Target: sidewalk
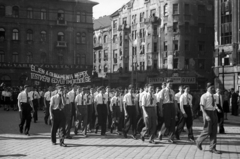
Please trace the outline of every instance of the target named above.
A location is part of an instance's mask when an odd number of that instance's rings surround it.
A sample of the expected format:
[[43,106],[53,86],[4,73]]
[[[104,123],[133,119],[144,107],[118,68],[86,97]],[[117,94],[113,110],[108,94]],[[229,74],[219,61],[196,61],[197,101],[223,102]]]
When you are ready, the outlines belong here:
[[[203,151],[199,151],[195,145],[188,142],[186,133],[181,134],[181,140],[176,143],[178,144],[168,144],[165,137],[162,142],[155,140],[159,144],[153,145],[148,143],[147,141],[143,142],[140,139],[136,140],[123,138],[123,136],[118,136],[115,134],[109,134],[109,131],[106,137],[103,137],[98,134],[91,133],[88,138],[82,138],[82,135],[75,136],[70,140],[64,140],[68,147],[64,148],[58,145],[54,146],[51,144],[50,135],[50,126],[44,124],[43,119],[44,114],[41,110],[39,113],[39,117],[40,121],[37,123],[32,123],[30,132],[31,136],[27,136],[20,134],[18,130],[19,118],[18,112],[8,111],[10,112],[3,111],[1,107],[0,112],[0,158],[10,158],[19,159],[17,158],[33,159],[50,158],[48,159],[62,158],[85,159],[85,158],[96,159],[94,158],[103,159],[129,159],[133,158],[138,159],[145,159],[149,158],[158,159],[222,159],[240,159],[240,117],[234,117],[229,114],[229,120],[226,121],[225,129],[227,134],[222,135],[218,134],[218,140],[217,149],[224,153],[220,155],[216,155],[209,152],[209,140],[206,141],[203,146]],[[201,119],[196,119],[194,122],[194,134],[196,138],[202,129]]]

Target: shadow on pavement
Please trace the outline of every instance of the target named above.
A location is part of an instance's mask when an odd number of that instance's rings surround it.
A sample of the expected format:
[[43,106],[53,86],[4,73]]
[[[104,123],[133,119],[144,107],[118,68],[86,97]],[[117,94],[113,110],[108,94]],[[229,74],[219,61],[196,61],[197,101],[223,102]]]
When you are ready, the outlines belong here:
[[28,155],[22,154],[13,154],[9,155],[0,155],[0,157],[26,157]]
[[134,145],[113,145],[115,144],[111,145],[92,145],[78,144],[68,144],[66,143],[68,147],[125,147],[129,148],[144,147],[164,147],[161,145],[156,144],[152,145],[154,144],[150,145],[136,145],[138,144]]

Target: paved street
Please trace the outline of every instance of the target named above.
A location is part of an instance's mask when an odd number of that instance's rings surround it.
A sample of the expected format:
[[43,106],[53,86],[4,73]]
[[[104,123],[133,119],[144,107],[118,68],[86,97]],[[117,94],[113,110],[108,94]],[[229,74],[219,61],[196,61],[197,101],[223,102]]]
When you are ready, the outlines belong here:
[[[89,138],[82,138],[81,135],[74,136],[74,139],[64,141],[69,147],[63,148],[58,145],[54,146],[51,144],[50,135],[50,126],[45,125],[43,122],[43,112],[40,110],[39,117],[40,121],[37,123],[32,123],[31,132],[30,130],[31,136],[26,136],[18,133],[19,116],[18,112],[4,112],[1,107],[0,114],[0,158],[27,158],[31,159],[50,158],[82,158],[80,159],[89,158],[93,159],[95,158],[110,159],[115,158],[119,159],[124,158],[133,158],[138,159],[142,158],[181,159],[223,159],[240,159],[240,117],[233,117],[229,115],[229,119],[226,123],[225,128],[227,134],[223,135],[218,135],[218,142],[217,149],[222,151],[224,153],[220,155],[211,154],[208,150],[208,140],[203,146],[204,151],[199,151],[194,144],[189,143],[186,139],[186,133],[182,133],[181,140],[176,143],[178,144],[167,144],[166,139],[155,145],[149,144],[147,141],[143,142],[139,139],[138,140],[126,139],[121,136],[117,136],[116,134],[110,135],[109,132],[105,138],[94,134],[89,134]],[[195,138],[200,133],[202,126],[201,120],[194,120],[194,130]]]

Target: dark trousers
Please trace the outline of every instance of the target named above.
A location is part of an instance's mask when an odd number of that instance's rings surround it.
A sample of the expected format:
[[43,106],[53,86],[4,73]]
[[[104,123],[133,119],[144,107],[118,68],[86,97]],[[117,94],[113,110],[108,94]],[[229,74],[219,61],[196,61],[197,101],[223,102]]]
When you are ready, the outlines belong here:
[[[22,111],[20,117],[21,117],[21,121],[19,125],[19,128],[22,133],[23,130],[24,124],[25,126],[24,132],[27,133],[29,132],[31,123],[31,117],[32,119],[31,114],[32,109],[30,105],[31,104],[25,103],[21,103],[21,107]],[[26,122],[26,126],[25,124]]]
[[120,109],[120,107],[118,106],[113,106],[112,109],[113,110],[112,115],[112,122],[111,127],[114,128],[118,127],[119,126],[120,116],[120,112],[121,114]]
[[50,112],[49,114],[50,101],[46,101],[46,107],[44,120],[47,125],[48,123],[49,118]]
[[238,103],[236,102],[232,102],[232,115],[237,116],[238,116]]
[[79,130],[79,126],[80,128],[82,121],[83,123],[82,127],[83,126],[82,128],[84,136],[85,135],[87,134],[87,130],[88,114],[88,106],[86,105],[78,105],[77,107],[79,112],[80,113],[76,114],[75,128],[75,132],[77,132]]
[[141,132],[144,127],[144,120],[142,114],[142,108],[141,110],[140,108],[139,113],[137,120],[137,132],[140,133],[141,133]]
[[217,107],[221,110],[220,114],[217,110],[218,121],[219,125],[219,133],[225,133],[224,126],[224,112],[222,107],[220,106],[222,105],[217,104]]
[[93,113],[93,108],[94,110],[93,104],[89,104],[91,105],[87,105],[88,111],[88,122],[87,122],[89,127],[88,128],[89,130],[93,129],[94,125],[93,127],[92,122],[93,117],[92,119]]
[[174,103],[166,103],[168,104],[163,104],[163,113],[165,126],[167,130],[165,131],[168,131],[169,137],[169,139],[172,139],[174,135],[175,131],[175,117],[176,113],[175,112],[175,108]]
[[210,137],[210,150],[214,149],[216,148],[217,138],[217,133],[218,121],[217,112],[215,111],[211,111],[205,110],[206,113],[210,118],[212,120],[208,121],[207,122],[206,117],[207,116],[203,115],[204,126],[203,130],[197,140],[198,143],[201,144],[205,141],[204,140],[208,138],[209,135]]
[[35,122],[38,120],[38,99],[35,99],[31,102],[33,102],[33,106],[35,111],[34,110],[33,118]]
[[131,126],[132,128],[132,134],[135,136],[137,134],[136,129],[137,123],[136,114],[136,110],[135,106],[126,106],[126,110],[128,115],[126,119],[125,117],[125,124],[124,133],[127,134],[130,128]]
[[145,135],[147,132],[150,136],[150,140],[153,140],[155,135],[156,129],[156,122],[157,118],[156,111],[155,107],[145,107],[146,112],[148,115],[148,117],[144,117],[144,120],[145,126],[142,130],[141,135],[144,136],[145,136]]
[[176,133],[175,131],[177,137],[179,137],[184,128],[185,124],[186,124],[188,131],[188,137],[189,139],[193,139],[194,141],[193,132],[192,126],[193,124],[193,116],[192,112],[191,107],[190,105],[184,105],[184,110],[187,116],[186,118],[182,115],[184,114],[181,114],[179,122],[176,129]]
[[52,110],[53,119],[52,120],[51,138],[52,143],[56,143],[56,134],[58,129],[59,129],[59,133],[60,143],[63,143],[64,142],[65,132],[65,116],[63,110],[62,110],[56,109],[58,110]]
[[70,130],[74,122],[75,125],[76,115],[76,110],[74,102],[73,102],[71,103],[70,103],[72,107],[71,122],[70,120],[71,123],[71,125]]
[[64,109],[64,113],[66,121],[65,124],[65,128],[66,136],[69,137],[70,136],[71,124],[72,109],[72,105],[70,104],[66,104],[68,105],[65,105]]
[[99,104],[97,105],[98,117],[98,123],[100,127],[101,125],[101,135],[104,135],[106,132],[107,116],[108,114],[107,105],[105,104]]
[[107,102],[108,116],[108,120],[107,118],[108,124],[108,128],[110,129],[111,128],[112,120],[112,116],[110,112],[110,101]]

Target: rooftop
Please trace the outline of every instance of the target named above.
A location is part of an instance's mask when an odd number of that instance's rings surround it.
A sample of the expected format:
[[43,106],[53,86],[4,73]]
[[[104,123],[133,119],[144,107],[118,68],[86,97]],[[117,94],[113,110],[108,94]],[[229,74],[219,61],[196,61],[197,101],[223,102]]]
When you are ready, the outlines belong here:
[[93,21],[94,25],[94,30],[97,30],[105,28],[111,26],[111,20],[110,16],[105,16],[101,17],[97,19],[96,19]]

